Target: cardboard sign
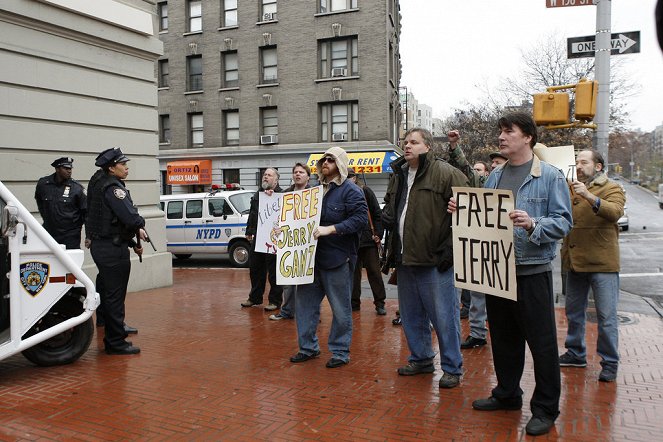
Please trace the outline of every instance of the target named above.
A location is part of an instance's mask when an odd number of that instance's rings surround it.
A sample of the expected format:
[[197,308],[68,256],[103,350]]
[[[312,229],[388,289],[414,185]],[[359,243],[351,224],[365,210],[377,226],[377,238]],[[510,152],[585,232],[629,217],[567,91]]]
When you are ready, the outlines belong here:
[[515,201],[511,191],[506,190],[463,187],[452,187],[457,207],[452,219],[455,286],[513,300],[517,300],[516,283],[515,256],[513,241],[513,224],[508,215],[514,208]]
[[315,255],[318,240],[313,237],[313,232],[320,222],[323,190],[322,185],[308,189],[280,194],[281,200],[281,207],[278,225],[280,232],[274,244],[277,250],[277,285],[289,285],[308,284],[313,282],[314,278]]
[[537,144],[534,148],[533,152],[539,159],[548,163],[554,166],[562,171],[566,179],[572,181],[576,180],[576,167],[574,147],[573,145],[551,147],[547,147]]

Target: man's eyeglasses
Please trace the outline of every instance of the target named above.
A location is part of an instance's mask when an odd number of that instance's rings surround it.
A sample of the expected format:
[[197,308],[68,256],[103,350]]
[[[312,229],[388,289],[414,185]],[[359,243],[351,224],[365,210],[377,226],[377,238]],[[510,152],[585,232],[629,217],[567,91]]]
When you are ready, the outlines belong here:
[[324,157],[321,161],[321,163],[327,162],[332,164],[336,162],[334,158],[332,157]]

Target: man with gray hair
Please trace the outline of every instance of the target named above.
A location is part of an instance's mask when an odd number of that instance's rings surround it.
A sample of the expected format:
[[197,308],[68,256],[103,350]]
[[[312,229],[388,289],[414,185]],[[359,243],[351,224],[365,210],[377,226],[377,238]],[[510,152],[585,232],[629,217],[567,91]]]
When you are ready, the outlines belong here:
[[255,238],[257,231],[258,223],[259,201],[260,192],[262,191],[269,195],[275,192],[284,192],[279,185],[279,174],[276,169],[270,167],[265,170],[262,178],[261,189],[255,193],[251,200],[249,216],[247,222],[246,237],[252,244],[249,262],[251,285],[251,289],[247,301],[241,303],[241,307],[250,307],[263,304],[263,297],[266,286],[266,279],[269,278],[270,288],[268,296],[268,304],[264,309],[267,311],[273,311],[278,309],[281,305],[283,288],[277,285],[276,280],[276,257],[274,254],[259,252],[255,250],[256,243]]

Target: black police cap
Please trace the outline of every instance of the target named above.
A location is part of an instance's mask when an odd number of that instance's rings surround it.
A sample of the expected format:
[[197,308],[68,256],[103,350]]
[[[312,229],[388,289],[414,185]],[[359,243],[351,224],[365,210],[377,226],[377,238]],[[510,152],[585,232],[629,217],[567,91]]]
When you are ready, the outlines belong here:
[[63,167],[68,168],[72,168],[73,166],[73,158],[67,157],[62,157],[57,159],[51,163],[51,166],[55,168]]
[[112,165],[118,163],[129,161],[129,158],[124,155],[120,148],[116,147],[107,149],[100,153],[96,158],[95,162],[95,166],[99,167],[103,167]]

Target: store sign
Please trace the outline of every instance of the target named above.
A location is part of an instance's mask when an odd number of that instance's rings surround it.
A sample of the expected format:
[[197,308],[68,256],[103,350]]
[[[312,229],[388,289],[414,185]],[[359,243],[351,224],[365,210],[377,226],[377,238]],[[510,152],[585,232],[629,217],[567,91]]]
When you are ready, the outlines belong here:
[[167,163],[167,185],[187,185],[208,184],[212,184],[212,164],[211,160],[193,160],[189,161],[179,161]]
[[[369,174],[388,173],[392,172],[389,164],[400,156],[392,151],[378,151],[376,152],[348,152],[349,166],[354,168],[356,174]],[[311,173],[318,173],[317,168],[317,162],[325,154],[321,153],[316,153],[309,156],[307,163],[311,170]]]

